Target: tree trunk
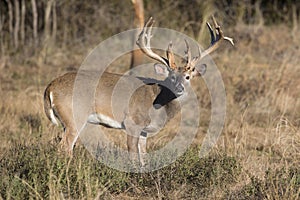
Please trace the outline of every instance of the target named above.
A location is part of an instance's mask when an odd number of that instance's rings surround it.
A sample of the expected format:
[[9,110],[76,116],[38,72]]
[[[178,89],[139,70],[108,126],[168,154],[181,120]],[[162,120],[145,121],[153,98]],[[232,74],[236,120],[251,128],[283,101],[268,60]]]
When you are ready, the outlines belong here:
[[57,20],[56,5],[56,0],[53,1],[52,17],[53,22],[52,25],[52,41],[55,45],[56,40],[57,30]]
[[3,57],[4,55],[5,50],[4,49],[4,42],[3,37],[4,33],[3,30],[4,22],[3,17],[1,12],[0,15],[0,45],[1,55],[0,57]]
[[6,0],[6,1],[8,5],[8,9],[9,21],[9,25],[10,41],[11,41],[10,45],[13,45],[13,10],[11,0]]
[[53,0],[48,0],[46,6],[45,11],[44,22],[45,26],[44,33],[44,40],[47,42],[49,40],[50,36],[50,17],[52,6]]
[[25,44],[25,19],[26,11],[25,0],[22,0],[21,3],[21,42],[24,47]]
[[[134,3],[135,14],[134,25],[137,30],[134,36],[133,41],[133,45],[136,49],[136,43],[138,36],[142,29],[144,25],[144,11],[143,0],[132,0],[133,5]],[[143,54],[141,50],[139,49],[137,49],[132,52],[130,68],[131,69],[137,66],[142,64],[143,60]]]
[[37,31],[38,27],[38,14],[36,5],[36,1],[35,0],[31,0],[32,9],[33,17],[33,37],[35,48],[38,44],[38,29]]
[[15,19],[14,34],[14,43],[16,50],[19,46],[19,38],[20,22],[20,7],[19,0],[15,0],[14,2],[15,6]]

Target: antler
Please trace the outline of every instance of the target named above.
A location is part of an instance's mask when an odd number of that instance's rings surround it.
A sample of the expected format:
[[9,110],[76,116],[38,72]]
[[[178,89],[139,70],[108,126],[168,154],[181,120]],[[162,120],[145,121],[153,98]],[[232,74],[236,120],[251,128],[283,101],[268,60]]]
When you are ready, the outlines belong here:
[[170,42],[168,46],[167,53],[167,60],[168,58],[169,67],[173,70],[177,69],[176,63],[175,62],[175,58],[173,52],[172,46],[172,42]]
[[194,57],[192,60],[190,48],[188,43],[186,39],[185,41],[187,49],[185,53],[186,54],[186,58],[187,64],[186,62],[185,70],[192,70],[197,62],[198,62],[199,58],[201,55],[201,51],[200,47],[198,47],[199,55],[200,56]]
[[211,38],[211,43],[210,47],[203,52],[202,53],[199,46],[199,54],[198,56],[191,59],[191,55],[189,46],[187,42],[186,40],[187,51],[186,53],[187,57],[187,63],[185,69],[186,70],[192,70],[195,66],[197,62],[206,56],[211,53],[218,48],[223,40],[227,40],[228,41],[233,45],[234,45],[233,39],[229,37],[224,36],[223,32],[221,28],[216,21],[214,17],[212,17],[213,22],[215,30],[215,34],[209,22],[206,23],[208,28],[210,32]]
[[152,51],[150,43],[150,40],[152,36],[151,33],[154,22],[153,18],[151,16],[149,20],[148,20],[139,36],[137,42],[136,41],[137,44],[144,53],[151,58],[165,65],[171,70],[173,70],[177,68],[175,62],[174,55],[172,51],[172,43],[169,44],[167,52],[167,59],[161,56],[160,56]]

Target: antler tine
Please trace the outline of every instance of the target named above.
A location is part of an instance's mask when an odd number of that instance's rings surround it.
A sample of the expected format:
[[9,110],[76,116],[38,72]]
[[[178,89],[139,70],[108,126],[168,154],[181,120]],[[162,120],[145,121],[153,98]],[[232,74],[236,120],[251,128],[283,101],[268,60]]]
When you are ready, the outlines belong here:
[[185,41],[187,49],[186,53],[187,57],[187,62],[185,67],[185,71],[191,70],[190,71],[194,69],[196,64],[201,57],[201,50],[199,46],[198,47],[198,52],[199,52],[198,56],[192,58],[190,48],[188,43],[186,39]]
[[190,69],[191,59],[191,53],[189,45],[186,39],[183,41],[185,41],[186,47],[187,49],[185,53],[187,58],[186,65],[185,69],[188,70]]
[[145,27],[146,37],[144,38],[147,38],[147,47],[150,47],[150,40],[152,36],[152,28],[155,21],[154,21],[152,17],[151,16],[148,22],[145,26],[144,29]]
[[140,34],[136,43],[145,54],[151,58],[155,60],[160,62],[170,68],[169,61],[164,58],[153,52],[151,48],[150,41],[152,36],[151,34],[154,21],[152,17],[150,17],[143,28],[142,32]]
[[221,38],[224,38],[222,39],[229,41],[234,47],[234,43],[233,38],[228,37],[224,36],[223,31],[222,31],[220,26],[218,24],[213,15],[212,17],[216,30],[216,32],[217,36],[221,36]]
[[233,38],[228,37],[224,36],[223,39],[229,41],[230,42],[233,47],[234,45],[234,43]]
[[176,63],[175,62],[175,58],[174,56],[172,46],[173,48],[172,42],[171,40],[168,46],[167,52],[167,56],[170,68],[173,70],[177,69]]
[[206,22],[208,28],[210,33],[211,39],[211,45],[213,45],[216,40],[214,33],[214,31],[213,31],[211,26],[209,22]]
[[206,23],[210,33],[211,39],[211,43],[210,47],[203,52],[202,53],[199,46],[199,56],[195,57],[191,60],[190,60],[186,66],[186,70],[188,68],[191,70],[195,67],[196,63],[207,55],[214,51],[215,50],[219,47],[222,40],[226,40],[230,42],[233,46],[234,45],[233,40],[232,38],[224,36],[223,32],[221,28],[218,24],[214,17],[212,17],[212,19],[215,31],[214,32],[209,22]]
[[217,23],[214,17],[212,17],[216,28],[216,31],[217,29],[219,33],[223,39],[228,41],[234,46],[233,38],[228,37],[224,36],[223,32],[220,28],[220,27]]
[[214,25],[215,31],[215,35],[209,23],[207,21],[207,25],[210,32],[211,38],[211,46],[203,52],[200,58],[198,59],[201,59],[215,50],[219,47],[222,40],[226,40],[230,42],[233,46],[234,45],[233,40],[234,39],[224,36],[223,32],[221,28],[218,24],[214,17],[212,17],[212,20]]
[[220,26],[218,24],[214,17],[215,16],[212,16],[212,20],[215,28],[216,36],[216,41],[217,41],[221,38],[223,38],[223,31],[222,31]]
[[200,46],[198,46],[198,50],[199,54],[198,56],[193,58],[191,62],[191,69],[189,70],[193,70],[193,67],[194,69],[196,64],[199,60],[200,58],[201,60],[201,54],[202,56]]

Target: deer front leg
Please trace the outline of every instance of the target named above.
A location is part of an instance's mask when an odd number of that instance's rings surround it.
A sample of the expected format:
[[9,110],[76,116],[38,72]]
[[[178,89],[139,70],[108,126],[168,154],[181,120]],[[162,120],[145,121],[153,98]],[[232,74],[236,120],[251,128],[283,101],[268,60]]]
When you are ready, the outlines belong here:
[[142,131],[139,138],[138,145],[140,160],[141,165],[143,168],[146,164],[146,160],[147,148],[147,132],[143,131]]
[[124,124],[127,135],[127,145],[130,161],[135,164],[138,163],[138,165],[141,165],[140,158],[139,143],[140,135],[142,128],[136,125],[133,120],[128,117],[124,120]]
[[139,137],[134,136],[130,134],[127,134],[127,145],[129,157],[130,161],[135,167],[140,165],[139,154],[139,150],[138,145],[139,141]]
[[139,137],[133,136],[129,134],[127,134],[127,144],[128,152],[130,153],[134,153],[138,154],[139,152],[138,144],[139,142]]

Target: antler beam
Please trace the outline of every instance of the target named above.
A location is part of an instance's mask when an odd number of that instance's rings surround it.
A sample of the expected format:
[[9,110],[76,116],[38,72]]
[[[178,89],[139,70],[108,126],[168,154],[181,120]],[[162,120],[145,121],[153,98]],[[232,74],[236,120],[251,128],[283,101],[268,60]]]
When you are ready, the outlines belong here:
[[220,45],[223,40],[227,40],[228,41],[233,45],[234,45],[233,39],[229,37],[224,36],[223,32],[221,28],[216,21],[214,17],[212,17],[212,19],[215,31],[214,31],[209,22],[206,23],[210,33],[211,39],[211,46],[204,51],[202,53],[199,46],[199,56],[195,57],[192,60],[190,54],[190,49],[188,44],[186,40],[187,51],[188,57],[186,66],[186,70],[192,70],[195,66],[197,62],[203,58],[217,49]]
[[173,68],[170,65],[169,60],[165,59],[165,58],[160,56],[152,51],[151,47],[150,42],[152,36],[151,34],[154,21],[152,17],[148,20],[139,36],[139,37],[136,43],[145,54],[151,58],[158,61],[171,69]]

